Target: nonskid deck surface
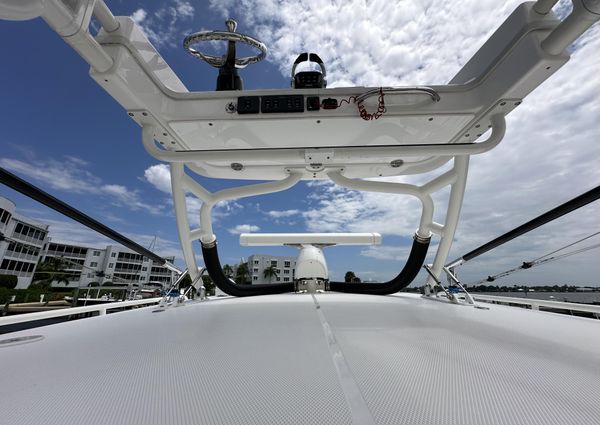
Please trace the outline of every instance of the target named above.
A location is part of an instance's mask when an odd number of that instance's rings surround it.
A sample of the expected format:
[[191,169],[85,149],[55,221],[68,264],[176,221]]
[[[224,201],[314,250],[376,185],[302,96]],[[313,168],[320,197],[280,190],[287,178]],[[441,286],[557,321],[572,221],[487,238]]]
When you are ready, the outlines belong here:
[[43,335],[44,340],[0,348],[0,407],[3,423],[18,424],[358,424],[595,424],[600,416],[600,324],[596,321],[493,305],[488,311],[438,302],[407,295],[385,297],[330,293],[317,295],[297,294],[244,298],[215,299],[157,312],[155,307],[18,332],[4,336]]

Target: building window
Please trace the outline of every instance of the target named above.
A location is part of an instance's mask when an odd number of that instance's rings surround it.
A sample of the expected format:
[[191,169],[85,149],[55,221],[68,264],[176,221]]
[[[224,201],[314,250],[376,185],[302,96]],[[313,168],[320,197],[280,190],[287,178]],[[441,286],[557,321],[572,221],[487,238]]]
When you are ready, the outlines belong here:
[[114,251],[112,254],[111,252],[111,257],[115,257],[116,255],[116,254]]
[[100,256],[100,251],[94,250],[93,252],[93,256]]
[[253,280],[258,280],[258,276],[253,276]]
[[291,261],[284,261],[284,267],[288,268],[291,267]]
[[141,271],[142,270],[143,271],[147,271],[147,267],[142,267]]
[[271,266],[276,267],[277,265],[277,260],[271,260]]
[[98,265],[98,263],[96,262],[91,262],[90,265],[92,267],[97,267]]
[[255,272],[255,273],[259,271],[259,269],[257,268],[253,268],[253,272]]
[[289,282],[289,277],[284,277],[283,280],[285,282]]
[[289,274],[289,270],[288,269],[284,269],[283,272],[283,274]]
[[114,264],[115,263],[109,263],[108,268],[113,268]]
[[6,223],[8,222],[11,215],[8,211],[1,209],[0,210],[0,222],[2,223]]
[[254,265],[259,265],[259,260],[254,260],[253,264],[254,262]]
[[146,277],[145,276],[141,276],[140,280],[143,281],[147,280],[146,279]]

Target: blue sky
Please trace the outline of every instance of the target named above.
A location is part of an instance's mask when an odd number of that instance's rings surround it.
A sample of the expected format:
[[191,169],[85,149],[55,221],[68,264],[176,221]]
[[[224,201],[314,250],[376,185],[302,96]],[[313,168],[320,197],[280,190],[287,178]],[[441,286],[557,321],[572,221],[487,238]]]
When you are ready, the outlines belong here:
[[[224,28],[224,18],[231,16],[239,21],[238,31],[257,36],[269,46],[269,59],[247,69],[242,74],[246,89],[289,87],[289,66],[299,51],[317,51],[328,65],[330,86],[361,85],[405,85],[446,83],[520,2],[349,1],[345,2],[243,1],[224,0],[195,2],[177,1],[146,2],[106,1],[115,15],[133,16],[190,91],[214,90],[216,70],[186,54],[180,46],[184,36],[197,30]],[[157,252],[181,258],[170,197],[165,191],[165,168],[145,152],[140,141],[140,130],[119,105],[88,76],[89,68],[41,19],[24,22],[0,21],[0,83],[2,98],[0,105],[0,165],[12,171],[146,246],[158,236]],[[451,257],[455,257],[550,208],[596,186],[600,182],[598,122],[600,82],[593,69],[600,69],[600,32],[597,24],[573,49],[573,60],[525,101],[519,109],[509,116],[507,137],[497,149],[473,159],[463,213]],[[235,263],[255,252],[295,255],[293,248],[240,248],[237,237],[240,230],[267,232],[342,231],[380,231],[385,238],[382,247],[334,247],[325,251],[333,279],[341,279],[347,269],[366,279],[389,279],[401,268],[420,213],[415,204],[403,198],[343,191],[329,184],[301,184],[287,192],[235,201],[215,210],[215,232],[219,239],[222,262]],[[600,229],[597,203],[469,264],[460,271],[465,282],[498,273]],[[522,273],[498,283],[555,283],[600,284],[597,250]],[[0,195],[15,201],[19,212],[50,224],[53,239],[99,246],[110,242],[1,185]],[[230,186],[236,182],[200,179],[211,191]],[[566,14],[566,2],[559,3],[558,12]],[[467,20],[471,25],[455,24]]]

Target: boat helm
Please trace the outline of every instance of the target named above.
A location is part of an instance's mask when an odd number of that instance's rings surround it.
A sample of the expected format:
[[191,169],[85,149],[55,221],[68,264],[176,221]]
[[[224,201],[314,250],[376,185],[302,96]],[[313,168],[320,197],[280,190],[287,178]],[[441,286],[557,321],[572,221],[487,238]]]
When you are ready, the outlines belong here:
[[[251,64],[257,63],[266,57],[267,50],[265,45],[254,37],[236,32],[237,23],[234,19],[229,19],[225,22],[227,27],[227,31],[203,31],[194,33],[185,37],[183,44],[184,49],[193,56],[202,60],[219,69],[216,87],[216,91],[239,90],[243,90],[243,82],[238,73],[238,69],[242,69]],[[209,55],[201,52],[191,47],[193,45],[205,41],[228,41],[228,48],[226,54],[222,56]],[[236,58],[236,42],[240,42],[256,48],[260,53],[254,56]]]

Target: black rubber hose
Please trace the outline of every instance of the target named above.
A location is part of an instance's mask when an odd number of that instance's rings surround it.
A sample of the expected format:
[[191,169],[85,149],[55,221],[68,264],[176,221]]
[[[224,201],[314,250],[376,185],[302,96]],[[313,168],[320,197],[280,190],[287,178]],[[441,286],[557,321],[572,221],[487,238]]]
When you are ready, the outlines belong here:
[[395,293],[408,286],[415,278],[421,269],[424,263],[430,242],[430,239],[424,239],[415,237],[409,256],[405,265],[401,272],[393,279],[387,282],[379,283],[362,283],[340,282],[330,282],[329,287],[331,291],[347,293],[354,293],[378,295],[386,295]]
[[219,260],[217,247],[216,242],[206,245],[202,244],[202,250],[205,266],[209,275],[217,287],[224,292],[229,295],[240,297],[248,296],[269,295],[291,292],[295,292],[295,286],[293,282],[278,284],[238,284],[229,279],[224,273]]

